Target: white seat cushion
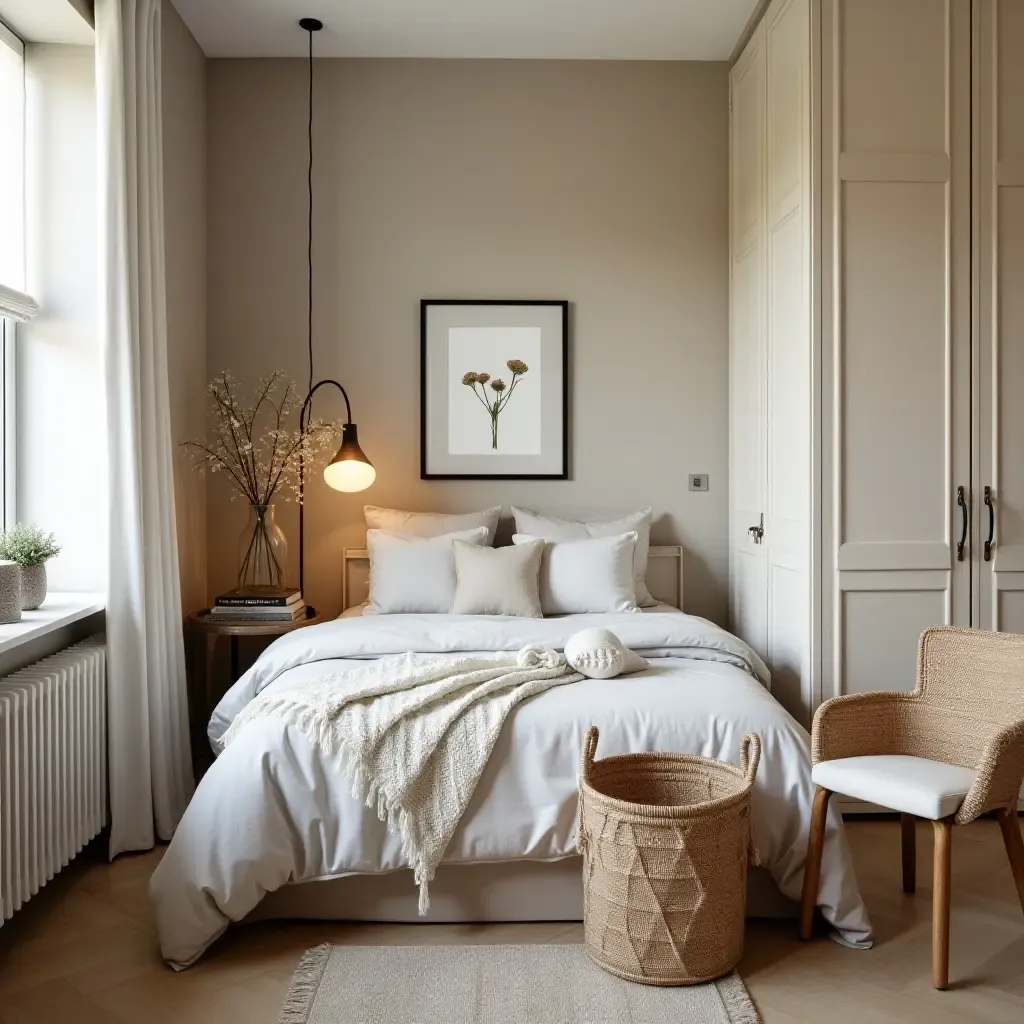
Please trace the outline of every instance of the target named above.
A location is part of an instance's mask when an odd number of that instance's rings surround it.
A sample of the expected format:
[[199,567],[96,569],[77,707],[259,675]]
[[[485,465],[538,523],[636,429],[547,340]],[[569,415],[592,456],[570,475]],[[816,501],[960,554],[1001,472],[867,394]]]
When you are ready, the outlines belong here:
[[854,757],[820,762],[813,767],[812,776],[814,783],[828,790],[923,818],[937,820],[953,814],[958,810],[975,779],[974,770],[924,758],[902,755],[879,755]]

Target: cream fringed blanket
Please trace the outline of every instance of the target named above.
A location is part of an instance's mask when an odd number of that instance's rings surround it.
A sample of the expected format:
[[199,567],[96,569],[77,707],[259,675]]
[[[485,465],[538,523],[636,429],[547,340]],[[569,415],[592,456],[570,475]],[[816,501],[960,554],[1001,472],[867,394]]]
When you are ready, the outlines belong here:
[[547,689],[582,679],[553,648],[532,644],[515,653],[480,655],[427,655],[410,653],[369,662],[365,666],[328,675],[295,688],[264,692],[239,713],[224,739],[229,745],[248,721],[267,715],[282,718],[301,729],[322,750],[340,758],[354,791],[398,835],[420,891],[419,912],[424,915],[429,907],[428,885],[471,798],[510,710],[522,701]]

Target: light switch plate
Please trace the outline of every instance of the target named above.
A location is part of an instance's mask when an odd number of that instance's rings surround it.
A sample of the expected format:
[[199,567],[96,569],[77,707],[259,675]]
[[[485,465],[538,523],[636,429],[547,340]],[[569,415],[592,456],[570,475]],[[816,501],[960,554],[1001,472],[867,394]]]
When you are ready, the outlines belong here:
[[709,477],[705,474],[689,474],[689,491],[707,491],[709,488]]

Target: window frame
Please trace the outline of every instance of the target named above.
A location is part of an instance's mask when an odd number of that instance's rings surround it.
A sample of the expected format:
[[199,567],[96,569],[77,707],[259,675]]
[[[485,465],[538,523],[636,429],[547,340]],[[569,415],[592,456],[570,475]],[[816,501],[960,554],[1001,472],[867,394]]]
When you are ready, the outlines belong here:
[[18,36],[0,19],[0,40],[8,44],[11,48],[15,50],[24,58],[24,41]]
[[16,490],[17,479],[16,438],[17,414],[16,321],[3,317],[0,321],[0,333],[2,337],[2,350],[0,356],[0,411],[3,432],[0,453],[2,464],[0,514],[4,531],[15,523],[17,513]]
[[[17,504],[16,499],[17,467],[16,463],[17,387],[16,344],[17,320],[0,312],[0,424],[3,432],[0,441],[0,518],[4,530],[16,521]],[[26,112],[23,105],[21,124],[22,134],[21,157],[21,218],[22,260],[24,265],[24,250],[27,216],[25,207],[26,189],[25,172],[26,132]],[[6,23],[0,20],[0,45],[6,45],[22,59],[23,103],[25,103],[24,80],[25,43]],[[0,285],[14,289],[19,282],[8,282],[0,281]]]

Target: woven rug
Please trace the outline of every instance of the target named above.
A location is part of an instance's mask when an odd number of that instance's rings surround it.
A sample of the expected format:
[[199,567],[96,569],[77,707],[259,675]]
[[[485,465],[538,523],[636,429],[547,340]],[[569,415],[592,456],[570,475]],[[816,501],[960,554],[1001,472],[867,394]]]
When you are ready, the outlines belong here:
[[307,951],[297,969],[278,1024],[760,1024],[760,1019],[739,976],[734,973],[709,984],[676,988],[660,988],[627,982],[611,976],[589,960],[581,944],[567,945],[438,946],[395,947],[321,946]]

